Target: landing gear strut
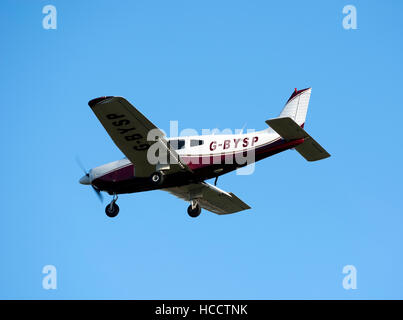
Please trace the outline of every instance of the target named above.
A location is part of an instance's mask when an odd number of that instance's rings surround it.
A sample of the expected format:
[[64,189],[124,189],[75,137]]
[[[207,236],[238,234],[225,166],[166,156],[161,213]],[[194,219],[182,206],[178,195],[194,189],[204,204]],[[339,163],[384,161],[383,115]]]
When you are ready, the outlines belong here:
[[118,201],[118,197],[115,193],[111,202],[111,203],[106,206],[105,211],[106,215],[111,218],[115,217],[118,215],[119,211],[119,207],[116,203],[117,199]]
[[190,217],[195,218],[199,216],[201,212],[201,208],[197,201],[193,200],[192,199],[191,203],[188,208],[187,211]]

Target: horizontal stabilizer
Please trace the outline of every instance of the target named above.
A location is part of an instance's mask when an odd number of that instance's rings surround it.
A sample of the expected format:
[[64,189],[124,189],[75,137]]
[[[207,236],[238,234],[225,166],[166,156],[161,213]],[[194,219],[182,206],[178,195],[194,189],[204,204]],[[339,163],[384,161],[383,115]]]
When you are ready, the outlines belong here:
[[302,144],[298,145],[295,149],[308,161],[315,161],[323,159],[330,157],[330,154],[317,142],[302,128],[293,120],[288,117],[283,118],[277,118],[266,121],[266,123],[284,139],[289,141],[293,140],[302,139],[306,140]]
[[286,118],[277,118],[269,120],[266,120],[266,123],[283,138],[287,140],[292,140],[301,139],[305,138],[309,136],[304,129],[299,126],[295,121],[288,117],[284,117]]

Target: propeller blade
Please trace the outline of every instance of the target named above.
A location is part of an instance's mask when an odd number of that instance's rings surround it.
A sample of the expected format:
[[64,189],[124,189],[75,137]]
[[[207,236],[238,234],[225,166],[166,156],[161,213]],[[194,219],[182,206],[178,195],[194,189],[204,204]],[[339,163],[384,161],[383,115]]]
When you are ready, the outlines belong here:
[[101,201],[102,204],[103,202],[103,196],[100,190],[96,189],[93,185],[92,187],[93,189],[97,195],[99,200]]
[[77,155],[75,159],[76,161],[76,162],[80,168],[81,168],[85,175],[89,176],[89,174],[85,167],[82,163],[79,157]]
[[[88,172],[78,156],[75,157],[77,158],[75,158],[78,165],[82,170],[87,177],[89,177],[89,172]],[[102,204],[103,200],[103,195],[100,190],[99,190],[92,185],[91,186],[92,188],[96,194],[98,198],[101,202]]]

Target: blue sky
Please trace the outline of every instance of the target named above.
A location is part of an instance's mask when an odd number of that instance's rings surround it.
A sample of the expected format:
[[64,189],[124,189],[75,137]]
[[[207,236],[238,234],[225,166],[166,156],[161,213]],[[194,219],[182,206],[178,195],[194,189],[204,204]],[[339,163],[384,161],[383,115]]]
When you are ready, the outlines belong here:
[[[2,205],[0,227],[0,298],[45,299],[315,299],[403,298],[403,222],[401,121],[403,114],[400,98],[403,80],[402,5],[401,1],[131,1],[8,1],[1,2],[0,19],[2,46],[0,63],[2,172]],[[265,120],[277,116],[293,89],[313,87],[305,129],[333,155],[330,159],[310,164],[294,151],[288,151],[257,163],[254,175],[238,176],[234,173],[221,177],[218,186],[237,195],[252,207],[250,211],[222,217],[205,211],[197,220],[187,217],[186,203],[160,191],[120,196],[119,201],[121,212],[115,220],[109,219],[91,189],[77,183],[82,173],[74,160],[78,154],[88,169],[123,157],[87,105],[88,100],[103,95],[123,95],[161,128],[169,130],[169,120],[178,120],[180,129],[189,128],[266,128]],[[42,29],[42,8],[48,3],[57,7],[57,30]],[[50,264],[57,268],[57,290],[43,290],[42,285],[42,267]],[[343,7],[348,4],[356,5],[358,30],[343,30]],[[357,290],[342,289],[344,265],[354,265],[357,270]]]

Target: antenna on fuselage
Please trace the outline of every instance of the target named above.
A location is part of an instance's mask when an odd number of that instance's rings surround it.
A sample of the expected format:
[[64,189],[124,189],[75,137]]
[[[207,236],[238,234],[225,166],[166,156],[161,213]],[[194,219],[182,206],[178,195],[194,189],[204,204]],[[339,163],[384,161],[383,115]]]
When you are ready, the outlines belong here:
[[246,122],[243,127],[241,129],[240,134],[243,134],[243,132],[247,124]]

